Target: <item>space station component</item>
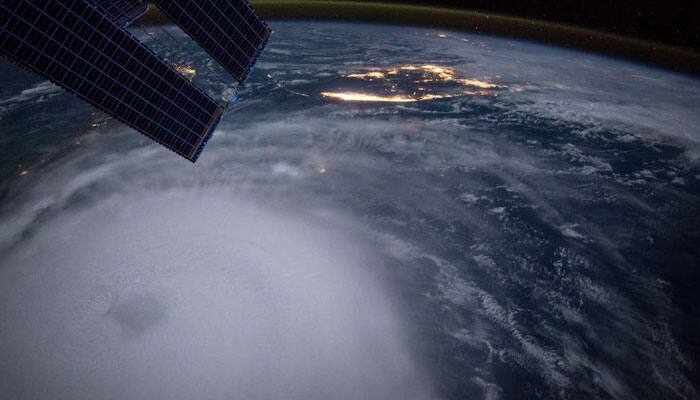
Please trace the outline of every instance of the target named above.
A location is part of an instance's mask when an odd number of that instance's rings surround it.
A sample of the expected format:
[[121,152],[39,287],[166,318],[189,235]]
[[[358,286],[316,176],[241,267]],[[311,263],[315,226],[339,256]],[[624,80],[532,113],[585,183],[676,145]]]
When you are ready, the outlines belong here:
[[[165,60],[125,28],[146,12],[148,5],[138,0],[4,0],[0,4],[0,53],[22,67],[26,68],[49,80],[192,162],[197,160],[231,101],[219,102],[195,85],[173,65]],[[272,32],[245,0],[159,0],[154,3],[191,37],[241,85],[248,76]]]
[[261,46],[265,45],[271,32],[264,22],[255,14],[250,6],[244,1],[203,1],[197,0],[185,1],[157,0],[153,2],[161,10],[186,33],[190,36],[233,76],[240,82],[244,81],[248,76],[260,53]]
[[125,27],[143,15],[148,11],[148,4],[144,3],[140,0],[129,0],[125,1],[113,0],[92,0],[91,3],[101,10],[117,25],[121,27]]

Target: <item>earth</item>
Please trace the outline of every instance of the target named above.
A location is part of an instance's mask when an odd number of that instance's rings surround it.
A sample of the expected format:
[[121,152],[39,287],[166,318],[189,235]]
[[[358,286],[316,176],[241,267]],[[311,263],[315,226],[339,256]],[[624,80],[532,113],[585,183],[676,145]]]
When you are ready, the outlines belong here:
[[[699,399],[700,269],[700,80],[650,67],[561,48],[476,34],[378,25],[273,21],[274,36],[250,79],[195,165],[187,162],[52,85],[4,62],[0,71],[0,398],[15,399],[543,399],[552,398]],[[223,79],[207,62],[193,79],[213,91],[219,90]],[[204,60],[194,47],[165,56],[187,63]],[[154,47],[166,32],[173,27],[137,31]]]

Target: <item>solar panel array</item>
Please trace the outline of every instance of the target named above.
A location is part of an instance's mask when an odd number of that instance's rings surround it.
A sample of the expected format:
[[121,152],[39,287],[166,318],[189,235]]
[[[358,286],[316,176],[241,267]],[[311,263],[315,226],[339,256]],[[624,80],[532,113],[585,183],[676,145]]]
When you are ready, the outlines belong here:
[[166,15],[191,37],[218,62],[241,83],[245,80],[250,73],[260,53],[264,48],[271,33],[270,28],[255,13],[246,0],[155,0],[154,2]]
[[16,62],[47,78],[184,157],[195,162],[218,122],[223,110],[216,102],[192,84],[125,30],[116,25],[104,12],[84,0],[46,0],[42,1],[15,0],[0,2],[0,52]]
[[148,5],[140,0],[90,0],[91,3],[99,8],[113,21],[120,26],[128,25],[128,24],[142,15],[148,10]]

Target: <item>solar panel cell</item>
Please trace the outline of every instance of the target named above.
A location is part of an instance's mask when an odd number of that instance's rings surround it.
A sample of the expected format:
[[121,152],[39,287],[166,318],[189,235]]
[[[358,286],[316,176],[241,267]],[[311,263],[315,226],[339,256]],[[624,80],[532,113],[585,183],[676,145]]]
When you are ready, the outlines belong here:
[[0,3],[0,51],[11,59],[49,79],[186,158],[195,161],[220,118],[222,110],[215,101],[197,89],[126,31],[115,24],[105,12],[84,0],[62,1],[51,0],[42,2],[20,0]]
[[104,14],[113,22],[120,26],[124,26],[129,24],[142,15],[147,11],[148,5],[140,0],[90,0],[89,2],[103,11]]

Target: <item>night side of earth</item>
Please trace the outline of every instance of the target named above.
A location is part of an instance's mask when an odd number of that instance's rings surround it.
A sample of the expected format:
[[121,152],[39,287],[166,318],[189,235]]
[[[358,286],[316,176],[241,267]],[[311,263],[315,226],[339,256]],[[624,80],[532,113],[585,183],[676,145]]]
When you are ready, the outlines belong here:
[[[0,394],[1,399],[583,399],[700,399],[700,298],[700,78],[623,59],[517,39],[435,28],[270,18],[271,35],[263,52],[253,46],[239,75],[246,78],[222,113],[202,116],[203,123],[222,117],[193,164],[58,86],[8,62],[0,63]],[[143,23],[128,30],[182,74],[171,79],[183,88],[196,84],[202,99],[228,95],[230,74],[176,25]],[[174,41],[185,47],[165,52],[163,44]]]

